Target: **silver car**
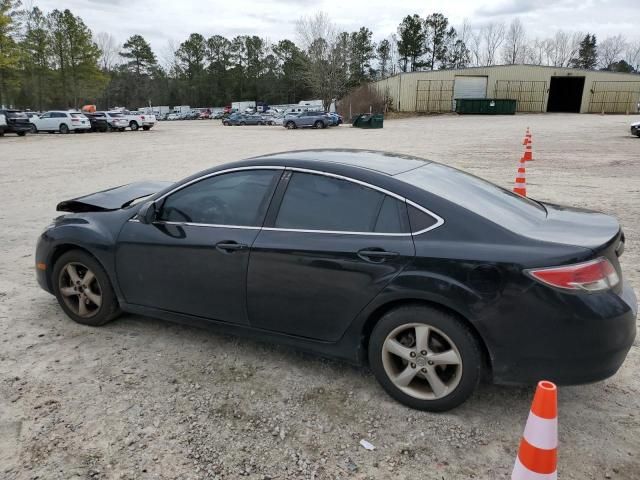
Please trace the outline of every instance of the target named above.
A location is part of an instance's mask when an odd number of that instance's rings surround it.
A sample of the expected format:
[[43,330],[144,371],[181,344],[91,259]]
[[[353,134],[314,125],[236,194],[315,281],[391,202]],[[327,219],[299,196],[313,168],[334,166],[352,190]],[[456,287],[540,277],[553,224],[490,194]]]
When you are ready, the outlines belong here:
[[323,112],[312,112],[303,112],[295,116],[287,117],[284,119],[283,124],[285,128],[290,129],[309,127],[318,128],[327,128],[330,124],[330,118]]

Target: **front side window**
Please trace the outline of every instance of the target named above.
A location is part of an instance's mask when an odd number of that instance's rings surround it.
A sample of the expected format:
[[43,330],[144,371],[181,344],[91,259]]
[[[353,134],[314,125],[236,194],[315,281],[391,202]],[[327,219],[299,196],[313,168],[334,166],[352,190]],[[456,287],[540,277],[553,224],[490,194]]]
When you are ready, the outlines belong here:
[[275,223],[275,228],[328,231],[394,233],[403,233],[408,231],[408,222],[404,203],[381,192],[350,181],[321,175],[295,172],[290,180],[279,210]]
[[269,201],[281,172],[277,170],[249,170],[218,175],[200,181],[184,188],[168,196],[161,207],[160,221],[184,222],[215,225],[252,226],[261,226],[265,216]]

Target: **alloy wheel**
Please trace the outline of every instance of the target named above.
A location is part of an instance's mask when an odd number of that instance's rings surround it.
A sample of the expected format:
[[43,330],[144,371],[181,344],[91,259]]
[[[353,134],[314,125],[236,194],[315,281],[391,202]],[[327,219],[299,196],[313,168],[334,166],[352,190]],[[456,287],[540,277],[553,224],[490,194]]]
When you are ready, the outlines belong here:
[[405,393],[415,398],[423,400],[433,400],[443,398],[456,389],[462,377],[462,358],[458,349],[451,339],[438,328],[422,323],[412,323],[402,325],[394,329],[386,338],[382,347],[382,359],[383,367],[387,376],[396,387]]
[[102,304],[102,290],[95,274],[87,267],[83,264],[78,262],[70,262],[60,271],[58,282],[59,290],[67,307],[74,313],[80,317],[87,318],[91,317],[97,314]]

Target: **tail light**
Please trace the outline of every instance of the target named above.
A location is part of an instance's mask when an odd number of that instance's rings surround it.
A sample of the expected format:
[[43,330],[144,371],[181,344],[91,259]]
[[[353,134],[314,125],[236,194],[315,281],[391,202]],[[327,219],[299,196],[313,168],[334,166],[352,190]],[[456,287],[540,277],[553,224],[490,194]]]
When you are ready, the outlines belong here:
[[542,283],[558,288],[569,290],[582,290],[592,292],[603,291],[611,288],[619,283],[619,277],[613,265],[604,256],[594,260],[577,264],[546,268],[526,270],[526,272],[531,276]]
[[76,123],[79,122],[79,119],[73,118],[71,119],[72,123]]

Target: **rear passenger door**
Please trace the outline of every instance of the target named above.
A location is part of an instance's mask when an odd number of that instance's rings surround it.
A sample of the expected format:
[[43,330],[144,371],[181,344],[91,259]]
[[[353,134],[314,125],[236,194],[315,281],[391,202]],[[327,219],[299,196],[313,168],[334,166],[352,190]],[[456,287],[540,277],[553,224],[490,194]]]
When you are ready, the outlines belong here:
[[406,205],[403,200],[362,184],[327,174],[288,170],[283,176],[263,228],[257,236],[250,253],[247,281],[247,298],[249,321],[253,327],[326,341],[337,341],[358,314],[414,257],[414,247],[410,231]]

